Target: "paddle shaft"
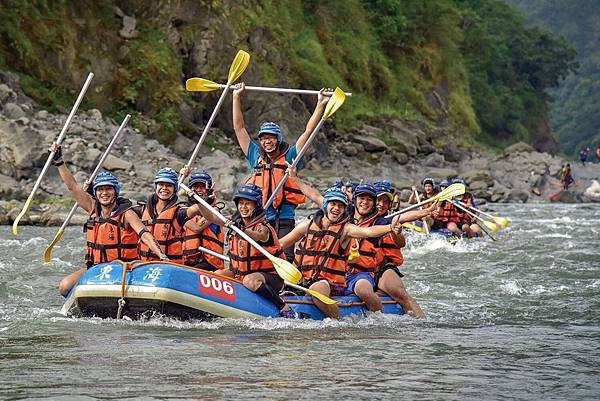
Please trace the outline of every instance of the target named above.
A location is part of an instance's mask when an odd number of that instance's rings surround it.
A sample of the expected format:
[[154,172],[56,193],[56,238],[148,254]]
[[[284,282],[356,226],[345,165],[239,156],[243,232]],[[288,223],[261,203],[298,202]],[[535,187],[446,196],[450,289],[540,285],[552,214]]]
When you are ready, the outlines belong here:
[[430,198],[423,201],[400,210],[387,215],[387,216],[384,217],[393,217],[400,214],[416,209],[426,204],[436,200],[438,200],[434,198]]
[[[424,230],[427,235],[429,234],[429,228],[427,224],[425,219],[422,219],[423,226]],[[419,198],[419,195],[417,190],[414,191],[414,192],[416,200],[420,199]]]
[[[295,168],[300,161],[307,150],[316,137],[318,132],[325,120],[321,119],[315,128],[310,135],[306,142],[293,161],[291,167]],[[278,193],[283,187],[285,183],[289,177],[289,168],[285,173],[282,179],[277,186],[265,204],[263,209],[267,210],[273,203]]]
[[204,253],[214,256],[224,261],[228,262],[229,260],[229,258],[228,257],[224,255],[204,247],[200,246],[197,249]]
[[[227,94],[228,90],[231,85],[230,83],[225,85],[225,89],[222,93],[211,115],[193,152],[187,164],[188,167],[191,166],[198,154],[204,140],[209,130],[212,125],[221,106]],[[186,178],[182,174],[179,178],[180,184]]]
[[[75,103],[72,108],[58,137],[55,141],[56,145],[60,145],[75,114],[79,106],[82,101],[89,86],[94,76],[90,71]],[[50,152],[46,162],[29,196],[32,198],[39,187],[43,178],[49,167],[55,152]]]
[[[265,249],[249,236],[242,230],[233,224],[227,227],[234,231],[245,240],[253,246],[260,252],[270,260],[274,257]],[[198,195],[194,193],[194,198],[203,206],[207,209],[223,223],[227,222],[227,218],[224,217],[219,211],[214,208]],[[189,187],[182,183],[180,183],[180,187],[187,192],[191,191]]]
[[485,223],[486,221],[479,216],[474,213],[470,211],[466,208],[462,206],[457,202],[454,202],[455,207],[456,206],[467,213],[468,214],[476,218],[476,219]]
[[495,218],[494,216],[479,209],[475,208],[476,207],[466,205],[464,202],[459,201],[460,204],[465,207],[469,207],[469,208],[478,212],[485,216],[486,216],[493,219]]
[[[244,86],[246,90],[262,92],[281,93],[303,94],[314,95],[318,95],[320,91],[318,90],[313,90],[293,89],[273,87],[248,86],[247,86]],[[334,92],[326,91],[323,95],[331,96]],[[216,84],[225,89],[226,85],[224,84]],[[345,93],[346,96],[352,96],[352,93]]]
[[497,239],[486,229],[485,225],[480,225],[482,226],[479,226],[486,235],[490,237],[493,241],[497,241]]

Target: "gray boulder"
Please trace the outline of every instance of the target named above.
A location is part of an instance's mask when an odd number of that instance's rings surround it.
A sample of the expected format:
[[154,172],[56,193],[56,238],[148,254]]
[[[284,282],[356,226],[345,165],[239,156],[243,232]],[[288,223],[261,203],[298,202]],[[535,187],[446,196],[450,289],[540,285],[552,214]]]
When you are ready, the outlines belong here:
[[436,153],[432,153],[427,156],[423,162],[424,166],[436,167],[440,167],[444,165],[445,164],[445,160],[444,156],[441,155]]
[[6,117],[10,119],[16,120],[17,119],[25,116],[25,113],[22,108],[18,105],[14,103],[6,103],[3,108],[3,112]]
[[473,183],[477,181],[485,183],[486,186],[491,186],[495,183],[488,171],[474,170],[459,174],[467,183],[471,188]]
[[353,135],[352,138],[354,141],[359,143],[364,146],[365,151],[370,152],[382,152],[387,150],[388,146],[383,141],[379,139],[374,137],[357,135]]
[[433,178],[438,182],[444,179],[450,179],[454,178],[458,176],[458,174],[456,170],[451,168],[428,168],[425,174]]
[[516,202],[525,203],[529,198],[529,192],[525,190],[521,189],[514,189],[509,192],[508,197],[508,201],[512,202]]
[[505,148],[505,149],[503,153],[506,157],[507,156],[514,153],[528,153],[535,152],[535,149],[531,146],[523,142],[518,142],[516,143]]

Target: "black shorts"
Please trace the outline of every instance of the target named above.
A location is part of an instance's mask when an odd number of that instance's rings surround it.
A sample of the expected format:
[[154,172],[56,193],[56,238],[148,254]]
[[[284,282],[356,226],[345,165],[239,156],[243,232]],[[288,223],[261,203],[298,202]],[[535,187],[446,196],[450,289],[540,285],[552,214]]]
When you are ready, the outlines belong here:
[[401,278],[405,276],[400,272],[400,271],[398,267],[392,264],[386,264],[378,269],[375,274],[375,283],[374,290],[376,291],[379,289],[378,286],[379,281],[383,275],[387,270],[392,270]]
[[431,228],[433,230],[440,230],[446,228],[447,224],[447,222],[445,222],[438,220],[434,220],[434,221]]
[[[295,219],[277,219],[275,220],[267,222],[276,230],[278,238],[281,238],[289,233],[294,229],[295,225]],[[294,247],[293,245],[283,250],[288,261],[292,262],[294,258]]]
[[194,265],[193,267],[201,269],[206,271],[213,272],[219,269],[209,263],[206,260],[202,260]]
[[284,281],[282,278],[275,274],[266,273],[264,272],[260,272],[260,273],[265,279],[266,284],[270,286],[272,288],[277,292],[281,292],[284,286]]

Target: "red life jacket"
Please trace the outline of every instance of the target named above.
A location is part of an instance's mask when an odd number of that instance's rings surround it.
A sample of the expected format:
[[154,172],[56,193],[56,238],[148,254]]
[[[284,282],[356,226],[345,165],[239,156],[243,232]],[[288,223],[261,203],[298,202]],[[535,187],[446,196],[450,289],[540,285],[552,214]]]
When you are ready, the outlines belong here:
[[457,220],[457,213],[456,215],[457,209],[451,201],[444,200],[446,201],[442,201],[439,207],[439,214],[433,219],[441,222],[446,223]]
[[[266,154],[262,150],[256,166],[254,167],[254,171],[246,183],[252,183],[258,186],[262,189],[262,202],[264,206],[272,193],[283,178],[288,167],[286,163],[286,156],[290,148],[289,144],[283,143],[280,145],[283,150],[276,160],[271,161]],[[289,177],[283,187],[276,196],[272,206],[276,209],[280,207],[283,201],[294,205],[298,205],[305,202],[305,196],[295,182]]]
[[402,252],[400,247],[398,247],[393,238],[391,233],[389,233],[380,238],[379,246],[380,250],[383,254],[383,259],[382,264],[392,263],[394,266],[398,266],[402,265],[404,260],[403,257]]
[[138,244],[139,238],[136,232],[130,227],[126,227],[124,219],[125,212],[131,208],[132,204],[129,200],[122,198],[117,198],[116,203],[116,208],[108,218],[101,217],[101,209],[100,204],[96,201],[94,205],[94,210],[90,215],[84,227],[86,234],[87,245],[86,256],[86,266],[90,267],[97,264],[117,260],[128,262],[138,259]]
[[[148,202],[143,209],[142,217],[142,221],[148,231],[154,236],[160,247],[171,262],[183,264],[183,228],[176,219],[177,211],[182,207],[177,202],[176,195],[158,215],[156,213],[156,194],[148,198]],[[146,244],[140,241],[139,248],[140,259],[144,261],[153,260],[158,260],[158,256],[153,253]]]
[[[360,255],[357,260],[352,261],[348,263],[348,274],[354,274],[362,272],[366,272],[373,273],[383,260],[383,256],[382,252],[379,252],[378,242],[378,238],[366,238],[364,239],[354,239],[351,241],[358,241],[359,245],[359,253]],[[357,225],[361,227],[368,227],[373,226],[376,220],[379,216],[377,212]]]
[[348,216],[346,216],[336,223],[332,223],[327,229],[323,229],[322,222],[324,214],[320,209],[312,218],[304,238],[299,245],[296,251],[294,262],[299,269],[306,280],[313,282],[322,279],[327,280],[330,284],[345,287],[346,283],[345,277],[348,263],[348,247],[343,248],[341,241],[343,229],[348,221]]
[[[275,269],[272,263],[269,259],[243,238],[233,231],[228,234],[228,240],[230,263],[229,269],[233,272],[236,278],[240,278],[251,273],[258,272],[262,272],[276,274]],[[257,219],[245,228],[240,224],[241,220],[236,221],[236,225],[244,230],[255,226],[259,224],[265,225],[270,231],[270,237],[272,244],[262,247],[274,256],[279,257],[283,255],[276,232],[272,226],[265,222],[264,213],[263,216]]]
[[[426,200],[429,199],[434,196],[437,195],[437,192],[433,191],[435,192],[430,196],[425,192],[424,193],[419,195],[418,203]],[[425,204],[420,207],[420,209],[424,209],[428,208],[431,204],[430,202],[429,204]]]
[[[224,232],[222,228],[215,224],[210,224],[199,233],[197,233],[184,226],[184,233],[183,256],[184,264],[190,266],[195,266],[203,259],[211,265],[218,269],[224,269],[224,261],[207,253],[202,253],[198,248],[201,246],[211,250],[220,254],[224,254]],[[202,217],[196,216],[192,220],[199,224]],[[216,228],[216,233],[212,230],[214,225]]]
[[[467,223],[471,221],[471,217],[467,212],[460,208],[456,206],[454,206],[456,211],[456,213],[453,221],[457,223]],[[467,204],[470,200],[472,205],[473,198],[472,194],[468,192],[465,192],[462,197],[463,198],[459,201],[461,202],[465,204]],[[466,209],[469,209],[465,206],[462,206]]]

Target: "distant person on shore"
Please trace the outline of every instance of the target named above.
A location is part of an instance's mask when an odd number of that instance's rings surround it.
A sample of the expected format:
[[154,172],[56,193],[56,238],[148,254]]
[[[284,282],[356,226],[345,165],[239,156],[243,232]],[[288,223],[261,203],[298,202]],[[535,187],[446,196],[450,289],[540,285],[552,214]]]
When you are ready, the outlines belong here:
[[563,190],[568,190],[570,185],[574,182],[574,180],[571,174],[571,168],[570,163],[568,163],[561,169],[560,178],[560,182],[562,185]]
[[587,159],[589,152],[589,147],[587,148],[582,148],[579,153],[579,157],[581,162],[584,167]]
[[596,156],[598,161],[600,162],[600,144],[596,149]]

